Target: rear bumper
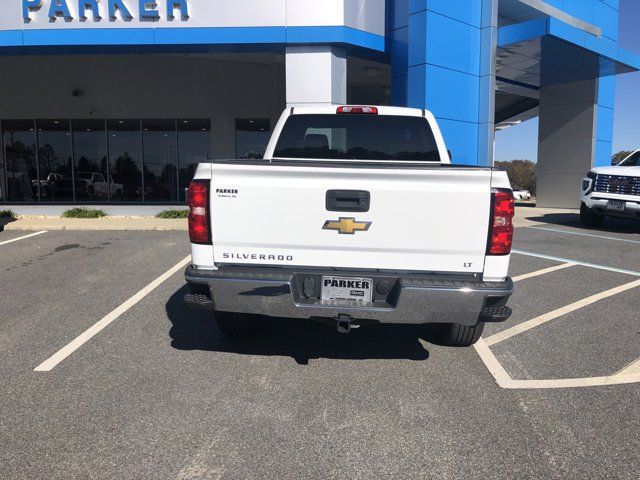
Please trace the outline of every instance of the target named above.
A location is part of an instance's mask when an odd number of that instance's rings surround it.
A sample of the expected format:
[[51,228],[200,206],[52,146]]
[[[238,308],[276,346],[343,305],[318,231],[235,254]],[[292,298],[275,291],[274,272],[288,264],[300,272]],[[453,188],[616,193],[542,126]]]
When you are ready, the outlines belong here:
[[[505,321],[512,311],[505,304],[514,290],[511,278],[501,282],[483,282],[472,278],[441,275],[389,275],[372,272],[305,270],[286,270],[275,268],[247,268],[235,267],[212,271],[197,270],[190,266],[184,274],[192,292],[185,296],[185,302],[192,307],[229,312],[245,313],[288,318],[336,318],[341,315],[351,317],[354,321],[405,324],[438,323],[454,323],[471,326],[481,321]],[[323,304],[319,298],[319,280],[314,293],[304,286],[304,279],[336,274],[340,275],[373,278],[376,289],[372,306]],[[378,292],[377,285],[384,282],[389,287],[383,295]]]

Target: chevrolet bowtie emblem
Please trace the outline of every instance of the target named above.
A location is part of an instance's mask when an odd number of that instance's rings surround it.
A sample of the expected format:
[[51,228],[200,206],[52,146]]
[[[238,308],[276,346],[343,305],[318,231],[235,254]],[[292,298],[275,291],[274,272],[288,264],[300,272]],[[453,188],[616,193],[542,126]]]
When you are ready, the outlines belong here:
[[355,218],[351,217],[340,217],[339,220],[329,220],[324,223],[323,229],[328,230],[337,230],[341,234],[353,234],[357,231],[367,231],[371,225],[372,222],[357,222]]

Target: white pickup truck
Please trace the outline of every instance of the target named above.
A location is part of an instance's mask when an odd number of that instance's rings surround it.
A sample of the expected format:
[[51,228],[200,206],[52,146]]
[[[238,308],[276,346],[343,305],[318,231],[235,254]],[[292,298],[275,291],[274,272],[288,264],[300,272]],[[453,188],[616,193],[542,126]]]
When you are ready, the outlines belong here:
[[581,191],[581,204],[580,217],[583,224],[590,227],[598,227],[602,225],[606,217],[620,217],[640,220],[640,149],[630,155],[617,165],[608,167],[598,167],[591,170],[583,180]]
[[468,346],[478,341],[486,322],[505,321],[512,313],[506,303],[514,288],[508,272],[513,232],[514,199],[506,173],[489,168],[451,165],[450,156],[433,114],[424,110],[377,106],[291,106],[280,117],[263,159],[218,161],[200,164],[189,190],[189,227],[193,259],[185,274],[191,292],[184,296],[187,306],[212,310],[220,331],[233,336],[253,332],[258,316],[334,320],[340,332],[371,323],[441,324],[442,340],[447,345]]

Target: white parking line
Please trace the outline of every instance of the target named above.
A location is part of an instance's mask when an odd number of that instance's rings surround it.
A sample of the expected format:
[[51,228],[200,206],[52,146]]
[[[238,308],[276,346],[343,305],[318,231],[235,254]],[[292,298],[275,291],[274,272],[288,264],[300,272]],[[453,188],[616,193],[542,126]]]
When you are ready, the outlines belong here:
[[524,380],[512,379],[508,373],[497,359],[487,344],[485,339],[480,338],[474,347],[479,356],[495,380],[498,386],[504,389],[548,389],[579,388],[618,385],[623,384],[640,383],[640,359],[636,361],[614,375],[594,377],[550,379],[544,379]]
[[623,285],[614,288],[591,296],[532,319],[500,332],[485,339],[488,346],[492,346],[514,336],[527,331],[555,319],[563,316],[599,301],[640,286],[640,279],[636,281]]
[[47,233],[47,231],[41,231],[19,237],[9,240],[2,242],[0,242],[0,246],[8,244],[19,241],[25,239],[33,237]]
[[[640,359],[636,360],[613,375],[605,376],[577,378],[543,379],[521,380],[512,378],[499,361],[490,348],[493,345],[559,317],[567,314],[598,301],[640,286],[640,279],[632,282],[595,295],[543,315],[486,338],[480,338],[474,347],[479,356],[499,386],[504,389],[550,389],[594,387],[636,383],[640,383]],[[640,277],[640,272],[601,265],[531,252],[513,250],[512,253],[555,261],[563,264],[512,278],[516,281],[520,281],[562,269],[577,265]]]
[[640,377],[640,359],[637,360],[631,363],[619,371],[616,375],[624,376],[631,375],[639,375]]
[[612,267],[576,260],[530,252],[519,250],[512,250],[512,253],[527,256],[535,257],[563,263],[574,263],[574,264],[591,268],[614,272],[640,277],[640,271],[637,271]]
[[572,262],[571,262],[569,262],[532,272],[518,276],[512,278],[513,282],[517,282],[532,278],[564,269],[578,265]]
[[627,239],[623,239],[615,237],[584,233],[582,232],[577,232],[566,230],[546,227],[534,226],[527,226],[523,228],[527,228],[546,231],[572,235],[589,237],[616,241],[629,243],[640,244],[640,241],[636,240]]
[[93,337],[119,317],[139,302],[150,293],[173,275],[190,263],[192,257],[188,256],[149,284],[118,307],[104,317],[49,358],[39,365],[33,370],[44,372],[50,371]]

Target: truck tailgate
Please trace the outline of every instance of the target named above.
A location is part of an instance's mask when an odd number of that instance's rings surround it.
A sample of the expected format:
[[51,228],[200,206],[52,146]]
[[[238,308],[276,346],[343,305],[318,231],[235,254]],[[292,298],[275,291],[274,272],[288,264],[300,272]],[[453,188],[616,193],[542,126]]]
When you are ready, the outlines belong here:
[[[288,166],[264,164],[229,163],[214,163],[211,196],[212,234],[215,264],[244,264],[419,271],[432,272],[479,273],[483,271],[489,224],[491,196],[491,170],[478,168],[420,167],[364,167]],[[330,190],[349,197],[358,192],[368,192],[370,199],[369,211],[327,211],[327,194]]]

